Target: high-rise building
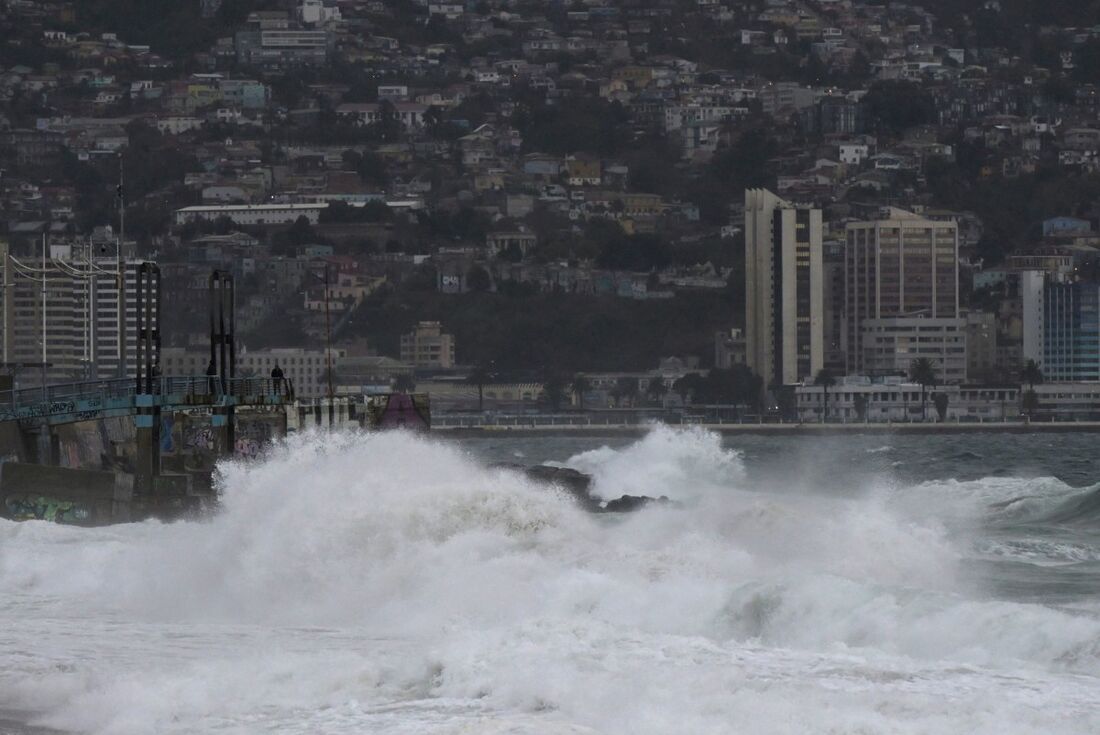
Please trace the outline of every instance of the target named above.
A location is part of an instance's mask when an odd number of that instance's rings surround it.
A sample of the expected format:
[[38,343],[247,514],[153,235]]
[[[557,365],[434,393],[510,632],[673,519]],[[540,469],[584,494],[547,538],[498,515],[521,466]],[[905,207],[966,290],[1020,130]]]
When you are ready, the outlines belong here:
[[1019,308],[1020,308],[1021,355],[1016,367],[1022,367],[1029,359],[1042,367],[1044,362],[1044,336],[1046,324],[1045,313],[1045,287],[1048,277],[1053,277],[1039,270],[1024,270],[1017,274]]
[[1043,343],[1043,356],[1041,367],[1046,379],[1055,382],[1079,382],[1100,380],[1100,284],[1090,282],[1060,283],[1048,280],[1044,286]]
[[[43,269],[42,258],[12,258],[6,246],[0,246],[0,282],[3,286],[0,302],[0,343],[4,364],[15,373],[19,385],[40,384],[44,377],[48,383],[132,376],[136,374],[138,333],[137,292],[139,268],[143,261],[129,260],[123,262],[122,310],[125,317],[121,350],[119,343],[119,293],[116,260],[112,258],[86,258],[83,253],[65,245],[51,247]],[[160,305],[154,293],[152,306],[154,318]]]
[[957,320],[960,316],[958,262],[958,230],[955,222],[929,220],[903,210],[890,208],[880,220],[852,223],[847,226],[847,243],[845,255],[844,337],[848,374],[860,374],[868,371],[863,340],[865,320],[908,319],[920,316],[931,319]]
[[824,367],[834,375],[843,375],[846,368],[846,356],[843,348],[844,272],[845,242],[838,238],[823,242],[823,282],[824,320],[823,324],[824,356]]
[[794,384],[813,377],[824,365],[824,300],[822,250],[822,210],[796,206],[763,189],[746,190],[745,208],[746,320],[746,356],[749,367],[769,386]]

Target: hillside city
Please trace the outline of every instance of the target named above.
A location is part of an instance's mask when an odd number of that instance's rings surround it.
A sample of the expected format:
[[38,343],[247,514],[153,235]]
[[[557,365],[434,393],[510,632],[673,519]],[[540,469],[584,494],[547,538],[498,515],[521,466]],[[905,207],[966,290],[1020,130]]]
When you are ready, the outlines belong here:
[[1100,6],[1062,0],[931,0],[908,2],[817,0],[0,0],[0,222],[4,370],[17,386],[124,376],[134,361],[132,311],[141,263],[159,267],[160,374],[203,376],[210,356],[209,283],[213,270],[233,274],[241,374],[267,376],[278,366],[303,399],[396,390],[428,393],[437,415],[577,411],[739,420],[872,421],[1079,419],[1100,417]]

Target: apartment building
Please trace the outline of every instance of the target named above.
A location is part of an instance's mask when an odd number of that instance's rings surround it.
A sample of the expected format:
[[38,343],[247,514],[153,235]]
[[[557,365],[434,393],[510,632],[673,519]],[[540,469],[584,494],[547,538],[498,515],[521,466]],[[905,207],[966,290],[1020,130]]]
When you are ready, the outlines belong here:
[[766,385],[790,385],[814,376],[824,365],[824,310],[822,216],[820,209],[798,207],[763,189],[746,190],[745,210],[746,284],[746,360],[753,371],[764,379]]
[[896,208],[889,208],[879,220],[847,224],[844,275],[844,317],[843,347],[847,356],[846,371],[850,374],[864,374],[872,370],[864,361],[870,353],[863,345],[866,320],[876,320],[876,329],[884,328],[883,319],[900,319],[896,329],[904,331],[910,328],[909,320],[916,317],[946,321],[938,327],[943,334],[960,316],[958,261],[958,234],[956,222],[933,221]]
[[412,332],[402,335],[400,345],[400,358],[402,362],[418,367],[451,368],[455,366],[455,342],[452,335],[444,333],[440,322],[426,321],[419,323]]

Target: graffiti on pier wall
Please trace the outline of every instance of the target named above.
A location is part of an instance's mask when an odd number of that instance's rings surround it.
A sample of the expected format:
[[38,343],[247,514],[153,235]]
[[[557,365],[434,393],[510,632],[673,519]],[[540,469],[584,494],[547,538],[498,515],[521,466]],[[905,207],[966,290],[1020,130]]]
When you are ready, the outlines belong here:
[[[217,461],[226,451],[223,429],[212,426],[213,417],[209,409],[186,409],[163,414],[161,418],[160,448],[162,456],[175,458],[171,461],[183,471],[201,472],[211,470]],[[285,433],[285,413],[280,409],[263,411],[248,410],[238,412],[235,417],[233,445],[230,449],[233,455],[245,459],[252,459],[261,456],[269,445]]]
[[189,450],[205,452],[212,452],[216,450],[217,446],[217,438],[214,430],[212,427],[200,425],[187,425],[184,430],[184,446]]
[[161,416],[160,445],[160,450],[162,454],[173,454],[175,451],[175,438],[173,433],[175,425],[175,417],[170,414],[166,414]]
[[19,494],[6,497],[4,510],[6,516],[13,520],[42,520],[59,523],[85,523],[91,519],[91,508],[83,503],[59,499],[41,495]]
[[276,430],[271,421],[261,417],[252,417],[238,420],[236,428],[236,437],[234,449],[236,455],[247,459],[254,458],[260,455],[265,447],[271,443],[276,434]]
[[107,429],[104,424],[109,420],[92,419],[55,427],[52,432],[57,440],[57,461],[62,466],[74,468],[99,468],[104,466],[105,458],[109,458],[113,453]]

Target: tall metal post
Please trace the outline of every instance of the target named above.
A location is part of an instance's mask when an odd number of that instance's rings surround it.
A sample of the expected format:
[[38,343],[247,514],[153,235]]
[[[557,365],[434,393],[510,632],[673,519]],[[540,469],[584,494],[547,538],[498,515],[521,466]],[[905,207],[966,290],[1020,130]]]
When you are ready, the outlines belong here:
[[236,377],[235,317],[235,282],[231,274],[227,273],[223,275],[227,286],[227,291],[224,295],[225,300],[224,305],[224,310],[228,312],[228,322],[229,330],[227,336],[227,346],[229,358],[228,365],[228,379],[232,382]]
[[210,296],[210,313],[211,361],[217,375],[220,379],[221,397],[214,407],[212,418],[212,427],[220,438],[218,442],[220,450],[227,454],[233,454],[235,447],[234,404],[235,396],[231,395],[232,381],[236,376],[235,321],[235,294],[232,273],[216,270],[211,274],[209,282]]
[[330,312],[329,299],[329,267],[327,261],[324,267],[324,299],[326,342],[326,364],[328,395],[331,413],[334,399],[333,374],[331,340]]
[[160,388],[156,368],[159,363],[160,341],[160,286],[159,269],[155,263],[144,262],[138,266],[136,274],[136,308],[137,326],[135,382],[138,413],[135,417],[137,448],[137,457],[135,463],[135,484],[140,492],[152,493],[161,468],[160,445],[161,419]]

